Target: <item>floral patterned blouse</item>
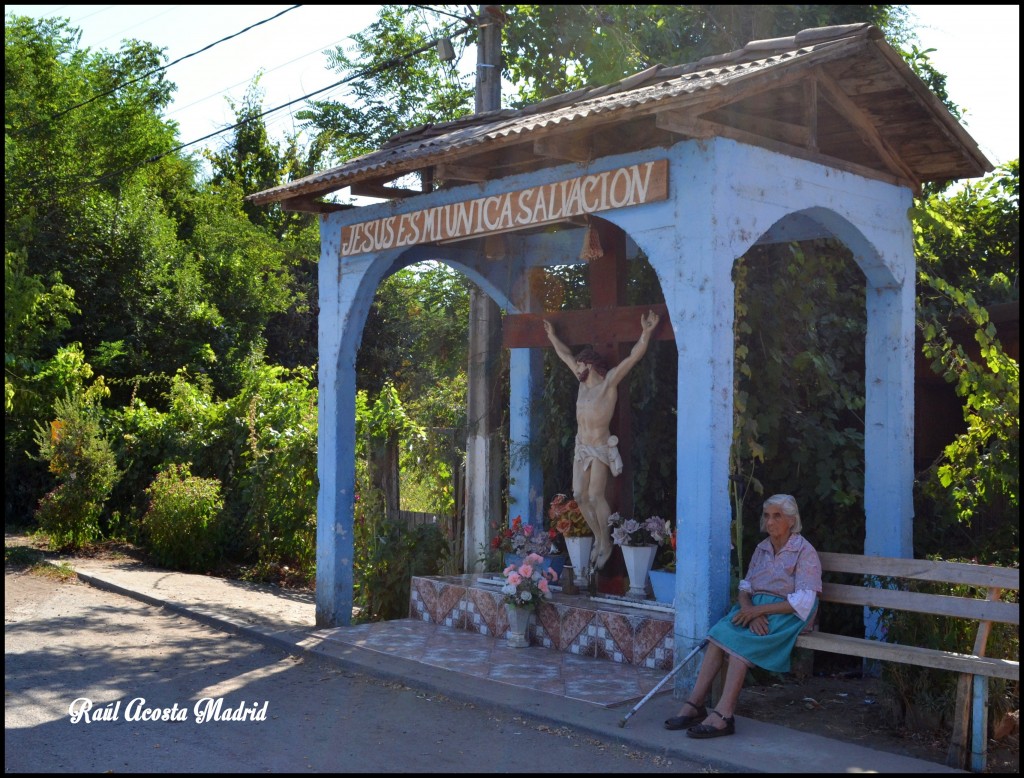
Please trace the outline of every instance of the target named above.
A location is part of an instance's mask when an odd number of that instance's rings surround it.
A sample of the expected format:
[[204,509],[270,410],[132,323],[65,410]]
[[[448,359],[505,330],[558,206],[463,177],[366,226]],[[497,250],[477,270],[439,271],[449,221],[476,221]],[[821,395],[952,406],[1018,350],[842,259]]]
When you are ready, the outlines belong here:
[[820,560],[815,549],[801,534],[793,533],[780,551],[776,555],[769,537],[760,542],[754,551],[746,576],[739,584],[739,590],[751,593],[765,593],[786,598],[800,619],[806,621],[815,603],[816,596],[822,589],[822,573]]

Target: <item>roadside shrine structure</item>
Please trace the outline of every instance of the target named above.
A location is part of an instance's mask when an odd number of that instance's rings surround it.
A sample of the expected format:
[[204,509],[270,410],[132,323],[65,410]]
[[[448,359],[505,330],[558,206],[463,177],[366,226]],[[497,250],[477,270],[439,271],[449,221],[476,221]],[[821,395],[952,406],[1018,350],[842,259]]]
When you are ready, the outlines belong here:
[[[677,647],[696,644],[727,608],[730,549],[729,451],[732,437],[734,288],[731,273],[734,261],[755,245],[833,237],[849,248],[866,281],[864,555],[912,557],[914,421],[915,263],[908,209],[923,183],[978,177],[994,169],[965,130],[872,25],[857,24],[805,30],[791,37],[751,42],[745,48],[678,67],[656,66],[613,84],[560,95],[522,109],[490,111],[400,134],[382,148],[330,170],[251,195],[249,202],[320,214],[319,304],[319,476],[316,615],[319,626],[348,625],[353,602],[353,528],[356,355],[375,291],[384,278],[406,266],[431,259],[459,269],[507,311],[505,342],[510,346],[511,446],[543,434],[530,410],[542,373],[543,333],[530,280],[545,267],[578,263],[586,228],[594,224],[612,258],[646,256],[657,275],[666,301],[658,334],[674,338],[678,354],[677,452],[678,526],[689,542],[679,545],[674,637]],[[516,505],[527,505],[561,485],[545,484],[537,462],[512,458],[509,489]],[[639,311],[607,310],[627,348],[639,334]],[[356,208],[320,199],[343,188],[387,201]],[[617,305],[613,273],[602,277],[594,267],[594,304]],[[588,334],[554,318],[565,343],[577,347]],[[489,516],[466,516],[484,543]]]

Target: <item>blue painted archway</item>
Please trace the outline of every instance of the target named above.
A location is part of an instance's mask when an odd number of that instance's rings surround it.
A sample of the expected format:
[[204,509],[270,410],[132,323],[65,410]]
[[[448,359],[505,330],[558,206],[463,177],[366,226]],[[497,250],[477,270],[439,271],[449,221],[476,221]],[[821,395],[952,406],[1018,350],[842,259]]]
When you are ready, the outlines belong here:
[[[645,252],[661,283],[678,350],[678,396],[689,398],[678,406],[677,461],[679,531],[689,541],[679,546],[675,635],[676,645],[691,645],[726,611],[730,554],[728,466],[732,427],[734,289],[731,274],[734,261],[755,243],[832,236],[848,246],[865,277],[867,317],[865,439],[865,554],[907,556],[912,554],[914,258],[909,217],[912,193],[906,188],[722,138],[712,138],[558,167],[419,196],[414,204],[397,201],[322,216],[320,274],[320,413],[317,575],[317,624],[330,626],[350,623],[352,603],[355,359],[367,313],[379,282],[397,268],[430,258],[459,268],[509,312],[520,312],[530,305],[521,292],[527,271],[533,267],[577,262],[579,239],[570,231],[507,236],[507,257],[490,261],[470,242],[400,249],[340,258],[341,229],[351,224],[513,191],[654,160],[668,159],[669,191],[666,200],[602,212],[601,217],[619,226]],[[511,444],[528,441],[536,432],[527,409],[539,380],[539,349],[512,349]],[[545,492],[536,461],[512,461],[513,499],[532,500]]]

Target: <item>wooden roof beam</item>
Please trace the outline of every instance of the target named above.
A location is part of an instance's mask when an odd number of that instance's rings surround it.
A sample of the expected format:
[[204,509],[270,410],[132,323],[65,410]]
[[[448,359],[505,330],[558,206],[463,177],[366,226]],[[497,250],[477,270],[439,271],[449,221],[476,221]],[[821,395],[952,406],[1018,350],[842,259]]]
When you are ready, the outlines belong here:
[[533,152],[540,156],[573,162],[591,162],[593,157],[593,149],[592,144],[588,138],[577,132],[571,134],[551,135],[536,139],[533,143]]
[[811,139],[811,133],[809,127],[776,120],[766,117],[726,110],[722,115],[722,119],[728,122],[728,125],[745,131],[762,134],[774,139],[797,146],[812,148]]
[[808,132],[808,148],[812,151],[819,151],[818,138],[818,98],[817,83],[816,79],[809,79],[803,84],[804,94],[804,117]]
[[435,178],[447,181],[453,181],[479,183],[489,180],[494,176],[493,170],[480,166],[445,163],[435,167]]
[[719,124],[676,111],[666,111],[658,113],[658,127],[691,138],[704,139],[720,136],[787,155],[845,170],[869,178],[914,188],[914,181],[904,176],[866,166],[844,159],[832,156],[725,125]]
[[409,197],[423,194],[424,192],[402,188],[385,186],[385,180],[378,179],[369,181],[355,182],[350,185],[351,194],[354,196],[362,196],[392,200],[393,199],[403,199]]
[[700,139],[709,139],[720,133],[715,124],[695,116],[693,112],[685,109],[661,110],[656,115],[656,127],[686,137]]
[[875,152],[886,166],[897,176],[911,182],[915,191],[920,191],[921,182],[917,175],[890,149],[878,132],[871,121],[845,93],[832,77],[819,68],[814,71],[815,79],[821,90],[822,96],[833,108],[855,128],[860,136]]
[[345,210],[348,210],[356,206],[349,204],[344,204],[325,202],[320,200],[315,196],[303,195],[279,201],[283,210],[295,212],[324,213],[328,213]]

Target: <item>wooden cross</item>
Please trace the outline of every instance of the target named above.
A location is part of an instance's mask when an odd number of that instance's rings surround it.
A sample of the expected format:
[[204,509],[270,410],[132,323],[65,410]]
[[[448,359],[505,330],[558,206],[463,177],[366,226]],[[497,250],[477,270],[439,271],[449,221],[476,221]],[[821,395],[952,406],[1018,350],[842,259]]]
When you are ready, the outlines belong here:
[[[602,257],[589,261],[589,283],[592,307],[588,310],[520,314],[507,316],[503,320],[503,345],[507,348],[552,348],[541,322],[546,318],[552,322],[560,340],[575,351],[577,346],[590,345],[605,359],[610,367],[616,365],[629,353],[641,334],[640,318],[649,310],[659,313],[662,320],[651,337],[656,340],[674,340],[666,306],[662,304],[635,306],[625,306],[627,280],[626,239],[622,230],[609,222],[592,217],[591,226],[598,231],[598,237],[604,252]],[[619,385],[617,405],[610,429],[619,439],[619,449],[623,464],[623,472],[617,477],[609,479],[609,500],[612,510],[630,518],[633,510],[633,475],[631,413],[628,388],[625,381]],[[618,549],[601,573],[604,578],[613,578],[626,570]]]

